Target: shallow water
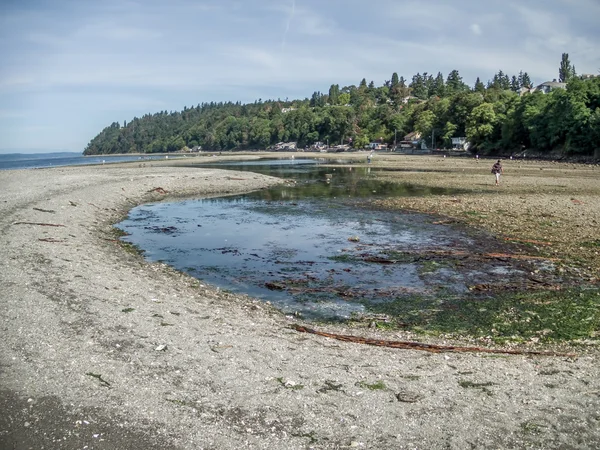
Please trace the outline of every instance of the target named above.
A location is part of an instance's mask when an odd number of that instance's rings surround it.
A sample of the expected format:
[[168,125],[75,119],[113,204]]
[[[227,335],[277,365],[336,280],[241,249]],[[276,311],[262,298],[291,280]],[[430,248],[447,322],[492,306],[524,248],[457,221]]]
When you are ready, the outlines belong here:
[[165,262],[204,281],[234,292],[245,293],[270,301],[282,310],[309,318],[345,318],[367,311],[370,305],[393,301],[408,296],[430,296],[440,293],[467,294],[471,285],[496,279],[515,281],[523,277],[523,269],[507,262],[478,260],[471,264],[458,258],[438,255],[457,253],[475,254],[484,252],[486,241],[474,238],[472,234],[438,222],[428,215],[372,209],[369,201],[373,196],[442,194],[451,192],[380,182],[370,177],[368,168],[334,168],[296,161],[271,166],[257,163],[229,164],[231,168],[266,172],[297,181],[295,187],[284,186],[239,196],[143,205],[132,210],[128,219],[117,226],[130,234],[123,239],[138,246],[149,260]]

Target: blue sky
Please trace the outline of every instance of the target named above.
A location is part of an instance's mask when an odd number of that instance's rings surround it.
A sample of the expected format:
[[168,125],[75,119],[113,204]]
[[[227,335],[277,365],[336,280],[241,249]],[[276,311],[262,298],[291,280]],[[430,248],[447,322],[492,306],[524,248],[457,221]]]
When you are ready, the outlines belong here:
[[204,102],[229,101],[253,102],[258,99],[309,98],[314,91],[327,92],[331,84],[352,85],[365,78],[379,86],[395,72],[409,80],[416,72],[446,75],[457,68],[466,83],[473,85],[477,75],[486,83],[499,69],[510,75],[526,70],[535,83],[557,78],[561,54],[567,52],[578,73],[600,73],[600,1],[596,0],[476,0],[432,0],[424,1],[384,0],[139,0],[4,0],[0,7],[0,151],[83,151],[88,142],[109,123],[163,110],[178,110]]

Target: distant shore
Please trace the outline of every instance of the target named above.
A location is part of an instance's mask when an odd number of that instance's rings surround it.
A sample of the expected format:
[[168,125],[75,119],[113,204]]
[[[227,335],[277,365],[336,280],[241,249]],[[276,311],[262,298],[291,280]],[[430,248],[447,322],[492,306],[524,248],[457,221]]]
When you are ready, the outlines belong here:
[[[475,353],[436,353],[369,346],[300,333],[289,327],[297,321],[248,296],[227,293],[158,263],[148,263],[119,243],[112,225],[134,206],[145,202],[246,192],[285,182],[258,174],[189,167],[189,161],[171,158],[156,162],[1,171],[0,312],[3,339],[0,366],[0,447],[13,448],[225,449],[442,448],[595,448],[600,446],[600,352],[591,345],[576,358],[529,356],[487,356]],[[596,247],[580,245],[597,239],[600,209],[598,166],[541,162],[506,163],[500,188],[494,187],[487,163],[464,159],[376,155],[370,167],[387,168],[377,176],[423,185],[469,188],[469,193],[458,197],[401,198],[380,205],[443,214],[499,234],[553,242],[539,251],[558,254],[569,260],[567,270],[578,270],[587,284],[597,282],[599,264]],[[458,343],[442,337],[426,338],[403,332],[329,325],[316,327],[324,331],[390,340],[426,340],[432,343]],[[326,155],[350,164],[366,164],[365,153]],[[265,157],[273,154],[255,152],[251,155],[222,155],[211,160]]]

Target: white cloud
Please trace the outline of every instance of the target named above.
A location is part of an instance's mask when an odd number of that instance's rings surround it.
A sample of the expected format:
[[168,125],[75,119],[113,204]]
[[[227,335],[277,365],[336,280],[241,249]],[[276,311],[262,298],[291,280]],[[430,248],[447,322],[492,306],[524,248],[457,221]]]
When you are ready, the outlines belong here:
[[479,24],[471,24],[470,28],[473,34],[477,35],[481,35],[482,33],[482,32],[481,28]]

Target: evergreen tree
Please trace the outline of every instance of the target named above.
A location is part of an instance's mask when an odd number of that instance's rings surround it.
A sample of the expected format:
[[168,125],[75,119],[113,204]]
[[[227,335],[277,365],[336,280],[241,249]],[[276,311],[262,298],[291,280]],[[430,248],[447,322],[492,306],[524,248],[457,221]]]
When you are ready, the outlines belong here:
[[511,89],[512,91],[517,92],[520,90],[521,86],[518,79],[515,75],[513,75],[511,81]]
[[395,71],[392,75],[391,82],[391,86],[392,88],[398,85],[399,83],[399,78],[397,73]]
[[426,72],[423,75],[423,79],[426,87],[427,89],[427,98],[433,95],[434,95],[434,85],[435,81],[432,75],[431,75]]
[[483,93],[485,90],[485,86],[481,81],[479,77],[477,77],[474,87],[474,91],[477,92]]
[[496,89],[501,90],[507,90],[511,89],[511,82],[508,76],[500,69],[494,76],[492,82],[488,84],[488,88]]
[[443,97],[445,94],[445,82],[443,76],[441,72],[438,72],[438,73],[433,83],[432,88],[430,93],[439,97]]
[[530,88],[532,87],[532,83],[530,78],[527,72],[520,71],[518,77],[519,88],[520,87]]
[[312,107],[321,107],[325,105],[325,101],[324,96],[320,91],[317,91],[313,93],[310,101],[309,104]]
[[410,85],[411,90],[411,94],[416,97],[423,100],[428,98],[428,90],[422,75],[419,73],[413,76],[412,81]]
[[339,104],[339,98],[340,92],[339,85],[337,84],[333,84],[330,86],[329,93],[329,102],[331,105],[335,105]]
[[563,53],[562,56],[560,65],[559,70],[559,75],[558,82],[568,82],[570,78],[572,78],[575,72],[575,70],[570,63],[568,53]]
[[447,78],[446,85],[446,91],[447,95],[451,95],[455,94],[469,90],[468,86],[463,82],[462,78],[459,73],[459,71],[455,69],[450,72]]

